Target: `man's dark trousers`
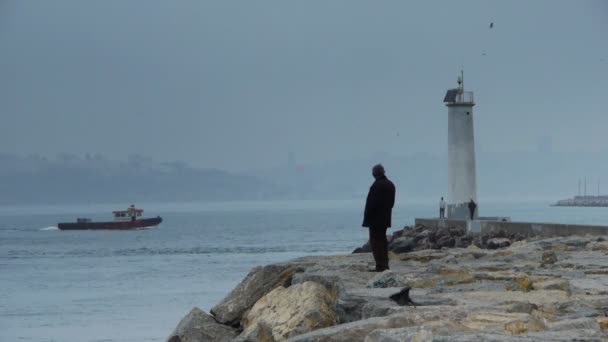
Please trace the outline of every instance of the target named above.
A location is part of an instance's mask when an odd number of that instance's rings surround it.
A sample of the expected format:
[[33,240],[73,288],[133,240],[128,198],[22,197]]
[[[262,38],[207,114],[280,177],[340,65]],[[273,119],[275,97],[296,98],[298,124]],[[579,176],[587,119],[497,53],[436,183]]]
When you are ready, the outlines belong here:
[[389,268],[388,247],[388,243],[386,235],[387,227],[369,227],[369,236],[370,245],[372,252],[376,265],[376,271],[383,271]]

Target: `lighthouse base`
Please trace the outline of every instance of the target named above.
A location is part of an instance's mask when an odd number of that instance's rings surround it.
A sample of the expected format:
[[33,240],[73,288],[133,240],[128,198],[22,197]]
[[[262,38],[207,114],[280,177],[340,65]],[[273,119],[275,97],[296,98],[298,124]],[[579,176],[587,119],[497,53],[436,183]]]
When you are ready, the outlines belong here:
[[470,217],[469,204],[468,202],[464,202],[466,203],[450,204],[447,205],[447,216],[449,219],[460,220],[477,219],[479,210],[476,208],[473,219]]

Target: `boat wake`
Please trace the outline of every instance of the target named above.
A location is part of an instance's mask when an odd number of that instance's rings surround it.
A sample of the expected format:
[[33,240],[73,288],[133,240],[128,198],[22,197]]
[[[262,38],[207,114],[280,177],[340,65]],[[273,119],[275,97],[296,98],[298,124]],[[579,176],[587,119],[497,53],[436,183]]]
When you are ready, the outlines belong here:
[[47,231],[58,230],[58,227],[54,226],[49,226],[51,227],[47,227],[39,229],[41,231]]

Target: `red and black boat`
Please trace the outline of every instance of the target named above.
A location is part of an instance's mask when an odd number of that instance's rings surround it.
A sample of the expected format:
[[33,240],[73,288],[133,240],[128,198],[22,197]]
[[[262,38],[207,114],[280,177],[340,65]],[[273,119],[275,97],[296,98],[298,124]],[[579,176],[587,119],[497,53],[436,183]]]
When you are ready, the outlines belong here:
[[94,222],[88,218],[78,218],[76,222],[66,223],[58,223],[58,228],[61,230],[117,230],[140,229],[157,226],[162,222],[162,218],[160,216],[153,218],[142,218],[144,210],[135,208],[132,204],[127,210],[121,211],[113,211],[114,221],[104,222]]

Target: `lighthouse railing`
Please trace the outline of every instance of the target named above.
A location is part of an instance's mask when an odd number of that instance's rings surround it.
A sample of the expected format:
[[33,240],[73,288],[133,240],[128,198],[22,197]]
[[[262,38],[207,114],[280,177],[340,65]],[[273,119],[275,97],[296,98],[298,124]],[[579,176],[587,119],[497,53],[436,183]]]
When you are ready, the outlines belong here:
[[465,91],[460,93],[459,93],[457,97],[456,98],[456,102],[459,103],[473,103],[474,101],[473,91]]

